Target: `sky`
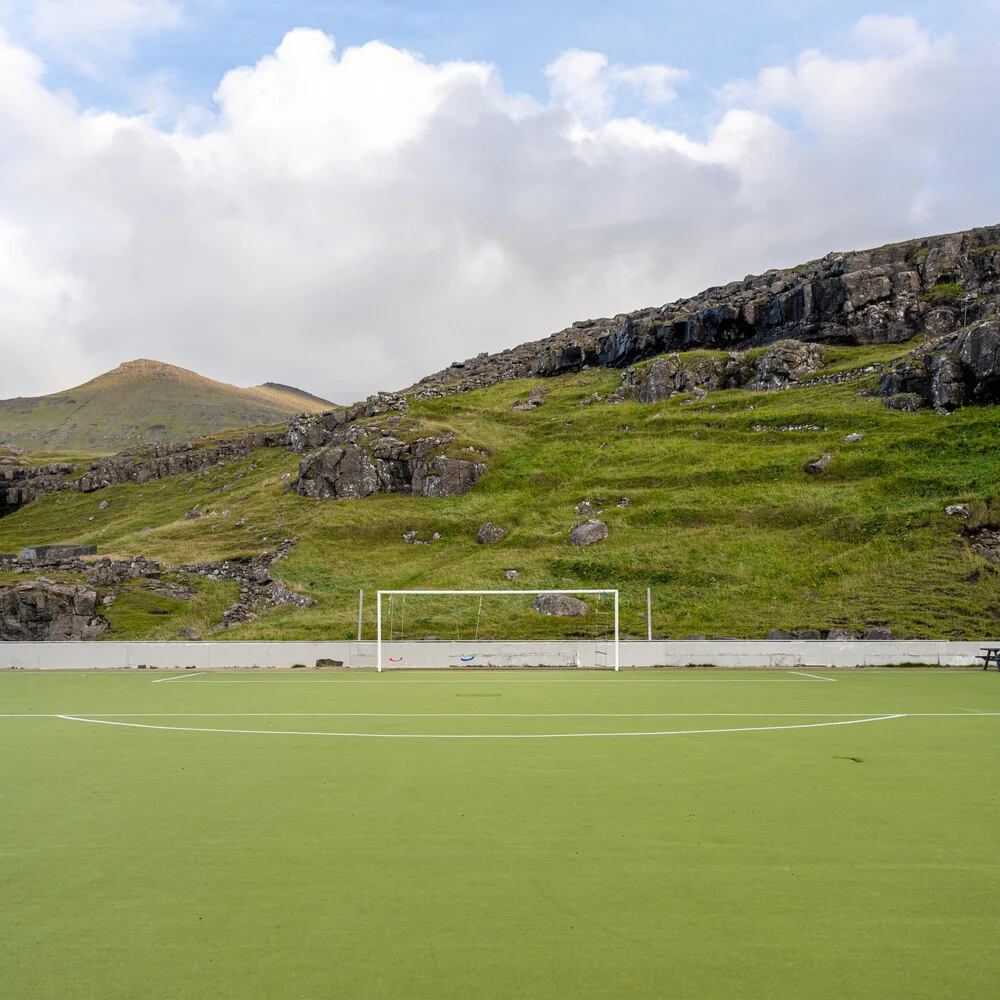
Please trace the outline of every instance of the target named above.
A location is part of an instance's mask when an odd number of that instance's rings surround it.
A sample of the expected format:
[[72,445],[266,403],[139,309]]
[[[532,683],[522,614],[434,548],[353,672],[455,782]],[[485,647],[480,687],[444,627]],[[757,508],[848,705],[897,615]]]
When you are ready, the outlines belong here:
[[771,267],[790,266],[825,253],[1000,222],[1000,97],[994,79],[1000,48],[1000,0],[933,2],[678,3],[648,0],[356,2],[252,0],[0,0],[0,396],[31,395],[66,389],[134,357],[155,358],[234,384],[285,382],[343,403],[404,386],[454,361],[546,336],[579,320],[655,305]]

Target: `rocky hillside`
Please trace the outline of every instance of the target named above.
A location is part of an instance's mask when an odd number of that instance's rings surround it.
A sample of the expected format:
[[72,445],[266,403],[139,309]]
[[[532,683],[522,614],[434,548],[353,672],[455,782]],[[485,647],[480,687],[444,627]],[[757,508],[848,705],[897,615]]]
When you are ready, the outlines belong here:
[[[348,638],[355,632],[358,590],[620,587],[625,634],[644,635],[646,587],[652,588],[654,635],[764,637],[771,633],[822,639],[856,635],[979,639],[994,634],[1000,614],[1000,468],[995,459],[1000,393],[1000,226],[850,254],[744,280],[659,309],[577,325],[543,341],[457,364],[400,394],[381,393],[352,406],[297,417],[274,429],[129,449],[117,455],[38,464],[10,449],[0,460],[1,638],[26,634],[113,638]],[[597,636],[608,621],[593,602],[565,617],[513,598],[473,605],[412,601],[388,615],[393,635]],[[42,566],[16,558],[24,547],[68,542],[97,545],[97,560]],[[58,619],[45,618],[49,590]],[[267,569],[280,559],[280,580]]]
[[406,392],[421,398],[484,387],[512,379],[555,375],[595,367],[621,367],[668,352],[702,349],[746,350],[788,340],[838,345],[882,345],[906,342],[921,334],[940,336],[996,314],[1000,290],[1000,226],[991,226],[856,252],[834,253],[787,270],[774,270],[712,288],[690,298],[609,318],[583,320],[547,338],[495,354],[484,353],[424,378]]
[[272,383],[244,389],[211,380],[187,370],[148,359],[128,362],[84,384],[65,391],[41,397],[22,397],[0,401],[0,443],[29,451],[111,453],[140,443],[177,442],[228,429],[278,423],[299,412],[329,409],[332,404],[302,391]]

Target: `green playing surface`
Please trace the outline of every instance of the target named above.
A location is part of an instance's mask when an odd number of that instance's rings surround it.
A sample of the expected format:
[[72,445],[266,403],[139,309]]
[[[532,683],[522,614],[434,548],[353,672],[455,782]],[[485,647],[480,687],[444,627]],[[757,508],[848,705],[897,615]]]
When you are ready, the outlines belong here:
[[698,670],[601,673],[373,673],[303,672],[0,674],[0,996],[12,1000],[430,998],[992,998],[1000,991],[1000,859],[1000,677],[995,672],[914,670],[794,672]]

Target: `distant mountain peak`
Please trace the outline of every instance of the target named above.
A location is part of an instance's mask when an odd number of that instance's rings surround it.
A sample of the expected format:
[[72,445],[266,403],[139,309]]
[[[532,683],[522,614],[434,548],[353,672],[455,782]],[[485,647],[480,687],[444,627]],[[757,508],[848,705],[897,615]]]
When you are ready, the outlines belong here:
[[109,375],[116,374],[126,375],[163,374],[179,374],[200,377],[196,372],[156,360],[142,358],[121,363],[113,370],[105,374]]
[[190,370],[153,359],[140,358],[125,362],[83,384],[46,396],[0,400],[0,442],[36,451],[74,451],[111,452],[144,443],[185,440],[226,430],[282,423],[294,414],[330,409],[335,405],[315,395],[275,383],[251,387],[239,387],[208,378]]

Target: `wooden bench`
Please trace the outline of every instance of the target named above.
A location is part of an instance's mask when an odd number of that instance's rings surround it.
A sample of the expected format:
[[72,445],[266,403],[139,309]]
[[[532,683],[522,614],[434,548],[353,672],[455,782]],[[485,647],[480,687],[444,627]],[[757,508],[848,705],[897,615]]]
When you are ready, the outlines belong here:
[[991,660],[997,665],[998,672],[1000,669],[1000,647],[981,647],[985,652],[977,655],[977,658],[985,660],[983,670],[988,670]]

